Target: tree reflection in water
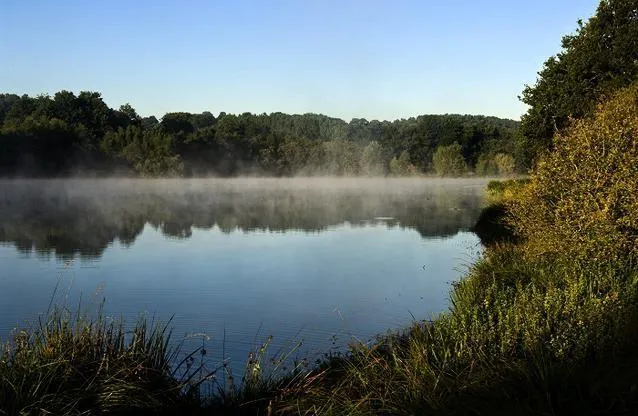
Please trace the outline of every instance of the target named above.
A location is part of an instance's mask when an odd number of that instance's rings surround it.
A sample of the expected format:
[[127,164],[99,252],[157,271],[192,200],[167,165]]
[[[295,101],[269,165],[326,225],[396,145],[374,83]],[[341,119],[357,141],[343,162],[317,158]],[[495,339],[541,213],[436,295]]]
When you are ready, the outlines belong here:
[[169,238],[188,239],[195,229],[210,229],[217,226],[224,234],[236,231],[256,231],[284,232],[291,230],[318,232],[346,223],[358,228],[373,223],[384,223],[388,226],[415,229],[425,238],[447,236],[471,229],[480,212],[485,179],[367,179],[359,178],[333,179],[326,178],[260,179],[239,178],[234,179],[156,180],[109,179],[105,180],[78,179],[70,180],[0,180],[0,242],[12,244],[21,252],[68,259],[78,255],[84,259],[99,258],[107,247],[116,240],[125,245],[132,245],[148,223]]

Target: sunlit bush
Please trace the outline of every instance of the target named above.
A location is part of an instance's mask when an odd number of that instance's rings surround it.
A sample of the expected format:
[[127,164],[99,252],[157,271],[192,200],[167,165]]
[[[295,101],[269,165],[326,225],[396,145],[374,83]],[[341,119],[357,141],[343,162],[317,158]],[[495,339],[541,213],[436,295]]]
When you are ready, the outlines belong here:
[[534,254],[563,254],[576,259],[617,259],[638,254],[638,83],[619,92],[599,106],[591,118],[574,121],[566,131],[555,138],[555,150],[541,158],[528,186],[524,190],[511,208],[513,222],[519,232],[527,241],[528,252]]

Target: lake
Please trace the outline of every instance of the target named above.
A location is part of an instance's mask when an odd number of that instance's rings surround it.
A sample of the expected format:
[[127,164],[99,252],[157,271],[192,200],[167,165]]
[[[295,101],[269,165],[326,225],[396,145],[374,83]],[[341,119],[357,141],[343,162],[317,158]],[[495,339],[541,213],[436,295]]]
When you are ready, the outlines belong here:
[[236,179],[150,180],[115,179],[33,180],[0,180],[0,339],[5,340],[14,328],[27,326],[48,310],[50,302],[92,314],[103,301],[106,314],[124,318],[131,324],[141,313],[164,321],[172,317],[173,340],[187,339],[186,346],[204,341],[213,361],[229,360],[241,369],[249,351],[272,335],[272,352],[303,343],[298,352],[311,357],[343,348],[351,340],[367,341],[376,334],[407,326],[414,319],[427,319],[448,308],[450,283],[459,279],[482,251],[478,237],[469,231],[479,217],[487,179],[344,179],[318,178],[268,179],[240,178]]

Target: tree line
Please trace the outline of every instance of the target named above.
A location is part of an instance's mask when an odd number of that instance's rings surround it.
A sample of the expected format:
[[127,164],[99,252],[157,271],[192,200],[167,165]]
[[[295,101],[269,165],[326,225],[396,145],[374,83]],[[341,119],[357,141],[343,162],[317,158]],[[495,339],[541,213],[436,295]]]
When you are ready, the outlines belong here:
[[59,91],[52,96],[42,95],[34,97],[0,93],[0,176],[22,176],[51,177],[75,175],[106,176],[114,174],[148,176],[232,176],[246,174],[275,175],[337,175],[398,176],[434,173],[442,175],[460,175],[472,172],[485,175],[510,173],[524,167],[517,164],[519,150],[517,138],[518,122],[494,117],[463,115],[426,115],[392,121],[353,119],[349,122],[319,114],[225,114],[173,112],[165,114],[159,121],[156,117],[141,117],[131,105],[125,104],[116,109],[109,108],[98,92],[83,91],[77,95],[69,91]]

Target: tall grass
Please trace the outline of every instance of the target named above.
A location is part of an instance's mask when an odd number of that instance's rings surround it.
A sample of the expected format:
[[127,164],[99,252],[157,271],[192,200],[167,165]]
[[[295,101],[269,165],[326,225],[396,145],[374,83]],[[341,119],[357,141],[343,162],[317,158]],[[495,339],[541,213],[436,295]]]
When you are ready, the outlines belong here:
[[223,362],[210,369],[204,336],[201,346],[187,353],[182,351],[183,343],[172,340],[169,322],[162,324],[142,315],[132,329],[128,329],[122,319],[107,318],[100,305],[93,319],[79,307],[73,312],[61,306],[53,306],[45,316],[29,328],[16,330],[9,341],[0,346],[0,415],[56,415],[185,414],[272,414],[284,396],[296,392],[306,381],[308,363],[305,359],[297,360],[295,355],[302,343],[298,343],[287,349],[281,349],[270,356],[271,336],[248,355],[242,376],[236,382],[230,362]]
[[53,308],[51,312],[31,329],[18,331],[0,350],[0,413],[9,415],[26,414],[53,414],[67,415],[82,414],[88,411],[97,414],[111,414],[125,411],[143,411],[161,413],[177,404],[183,396],[184,385],[174,377],[172,364],[176,350],[170,348],[170,333],[165,325],[150,323],[142,318],[131,331],[126,331],[123,322],[118,320],[107,320],[101,312],[94,320],[80,314],[73,314],[62,308]]

